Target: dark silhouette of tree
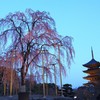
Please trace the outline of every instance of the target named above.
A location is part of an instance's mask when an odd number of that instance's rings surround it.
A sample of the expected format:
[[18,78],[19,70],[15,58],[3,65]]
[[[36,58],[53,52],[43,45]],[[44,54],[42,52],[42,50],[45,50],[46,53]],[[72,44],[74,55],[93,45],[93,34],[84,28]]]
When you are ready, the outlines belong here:
[[[73,60],[74,51],[72,43],[72,37],[67,36],[63,37],[57,33],[55,23],[52,17],[50,17],[49,13],[42,11],[44,12],[36,11],[36,12],[30,9],[27,9],[25,13],[21,12],[10,13],[4,18],[0,20],[0,41],[1,47],[3,52],[5,52],[5,55],[9,55],[13,57],[14,55],[14,61],[20,72],[21,76],[21,91],[24,92],[25,90],[25,78],[27,74],[28,70],[28,69],[31,65],[34,69],[37,69],[37,67],[46,69],[46,71],[51,72],[45,68],[47,63],[49,66],[50,64],[48,60],[48,63],[46,62],[48,58],[48,55],[44,52],[42,51],[46,50],[56,58],[56,61],[58,64],[62,73],[65,73],[64,65],[62,61],[58,58],[58,54],[54,53],[54,51],[58,51],[58,47],[60,48],[59,51],[60,57],[66,58],[66,65],[70,65],[72,60]],[[43,54],[45,60],[44,65],[40,56],[42,56]],[[67,54],[66,55],[66,56],[63,55]]]
[[74,95],[73,88],[72,90],[72,85],[70,84],[64,84],[63,87],[63,92],[64,90],[63,95],[66,96],[73,97]]
[[[42,87],[43,84],[39,83],[40,84],[34,84],[34,86],[32,88],[32,93],[35,94],[43,94]],[[44,83],[48,85],[48,95],[55,95],[56,94],[55,91],[55,84],[53,83]],[[58,87],[57,85],[57,89],[58,91]]]

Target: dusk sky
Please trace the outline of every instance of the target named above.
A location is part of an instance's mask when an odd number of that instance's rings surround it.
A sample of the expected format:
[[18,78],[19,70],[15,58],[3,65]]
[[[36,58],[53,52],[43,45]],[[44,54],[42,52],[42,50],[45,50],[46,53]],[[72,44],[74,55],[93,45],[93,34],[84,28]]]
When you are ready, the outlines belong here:
[[83,85],[83,83],[88,82],[82,78],[87,75],[82,72],[87,69],[81,66],[91,60],[92,56],[91,55],[91,46],[92,46],[94,54],[94,58],[98,61],[100,61],[100,0],[1,0],[0,3],[0,19],[6,16],[10,12],[23,11],[23,12],[28,8],[30,8],[34,10],[35,11],[39,10],[40,11],[44,11],[49,12],[51,16],[55,21],[57,30],[60,35],[67,36],[65,35],[72,36],[73,38],[73,45],[75,50],[75,54],[74,63],[73,61],[70,70],[67,70],[67,78],[66,76],[63,80],[63,84],[66,83],[70,83],[75,88]]

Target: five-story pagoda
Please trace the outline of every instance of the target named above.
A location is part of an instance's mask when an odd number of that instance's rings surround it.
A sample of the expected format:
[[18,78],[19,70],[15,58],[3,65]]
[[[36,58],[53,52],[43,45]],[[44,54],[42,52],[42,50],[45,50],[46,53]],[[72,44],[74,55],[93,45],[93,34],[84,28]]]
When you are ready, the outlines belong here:
[[93,51],[91,48],[92,58],[88,63],[82,65],[85,67],[87,67],[87,70],[83,71],[83,72],[88,74],[88,76],[84,77],[83,78],[89,81],[88,82],[88,83],[83,84],[86,86],[94,85],[92,86],[100,88],[98,87],[100,87],[99,83],[100,85],[100,62],[99,62],[94,59]]

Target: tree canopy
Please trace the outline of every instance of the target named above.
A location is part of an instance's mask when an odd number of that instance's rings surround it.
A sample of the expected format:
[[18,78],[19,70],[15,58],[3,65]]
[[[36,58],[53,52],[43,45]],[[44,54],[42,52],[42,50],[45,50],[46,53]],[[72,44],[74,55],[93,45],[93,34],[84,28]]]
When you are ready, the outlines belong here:
[[[2,53],[3,55],[1,56],[5,57],[5,61],[6,60],[13,57],[12,62],[14,61],[16,63],[14,63],[17,68],[21,73],[21,84],[24,85],[25,83],[25,78],[28,71],[29,67],[33,67],[34,71],[37,72],[39,68],[45,68],[45,74],[46,72],[50,75],[52,67],[49,66],[53,66],[51,65],[56,64],[56,66],[60,66],[62,72],[66,72],[64,68],[70,65],[72,60],[73,60],[74,54],[74,49],[72,43],[72,37],[68,36],[62,37],[64,36],[59,35],[56,29],[55,21],[54,20],[50,15],[50,14],[44,11],[43,12],[37,11],[33,11],[32,9],[28,9],[24,12],[20,12],[20,11],[14,13],[10,13],[4,18],[0,19],[0,46],[2,49],[1,55]],[[67,60],[64,62],[60,59],[64,58]],[[64,63],[66,63],[66,66],[64,66]],[[60,58],[59,56],[60,54]]]

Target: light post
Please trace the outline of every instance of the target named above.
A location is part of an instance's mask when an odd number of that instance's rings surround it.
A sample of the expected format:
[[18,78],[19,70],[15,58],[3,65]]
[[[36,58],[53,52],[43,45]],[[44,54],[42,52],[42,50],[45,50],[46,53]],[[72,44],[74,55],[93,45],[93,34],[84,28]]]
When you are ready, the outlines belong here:
[[55,91],[57,97],[57,91],[56,80],[56,71],[55,64],[53,64],[54,70],[54,75],[55,87]]
[[10,63],[11,69],[11,78],[10,82],[11,80],[10,85],[10,96],[12,96],[13,87],[12,89],[13,81],[13,75],[14,63],[14,58],[15,57],[11,58],[11,65]]
[[[47,89],[47,93],[48,91],[48,86],[46,85],[45,87],[45,81],[44,77],[45,73],[45,67],[44,66],[45,62],[43,61],[45,61],[44,56],[44,54],[48,53],[48,50],[44,50],[46,49],[42,50],[41,49],[42,59],[42,64],[43,70],[42,74],[43,84],[43,97],[46,98],[46,87]],[[46,75],[46,82],[47,80],[47,73]]]
[[62,75],[60,63],[60,46],[62,45],[58,45],[58,54],[59,66],[60,76],[60,80],[61,92],[61,96],[63,96],[63,92],[62,87],[63,86],[62,83]]

